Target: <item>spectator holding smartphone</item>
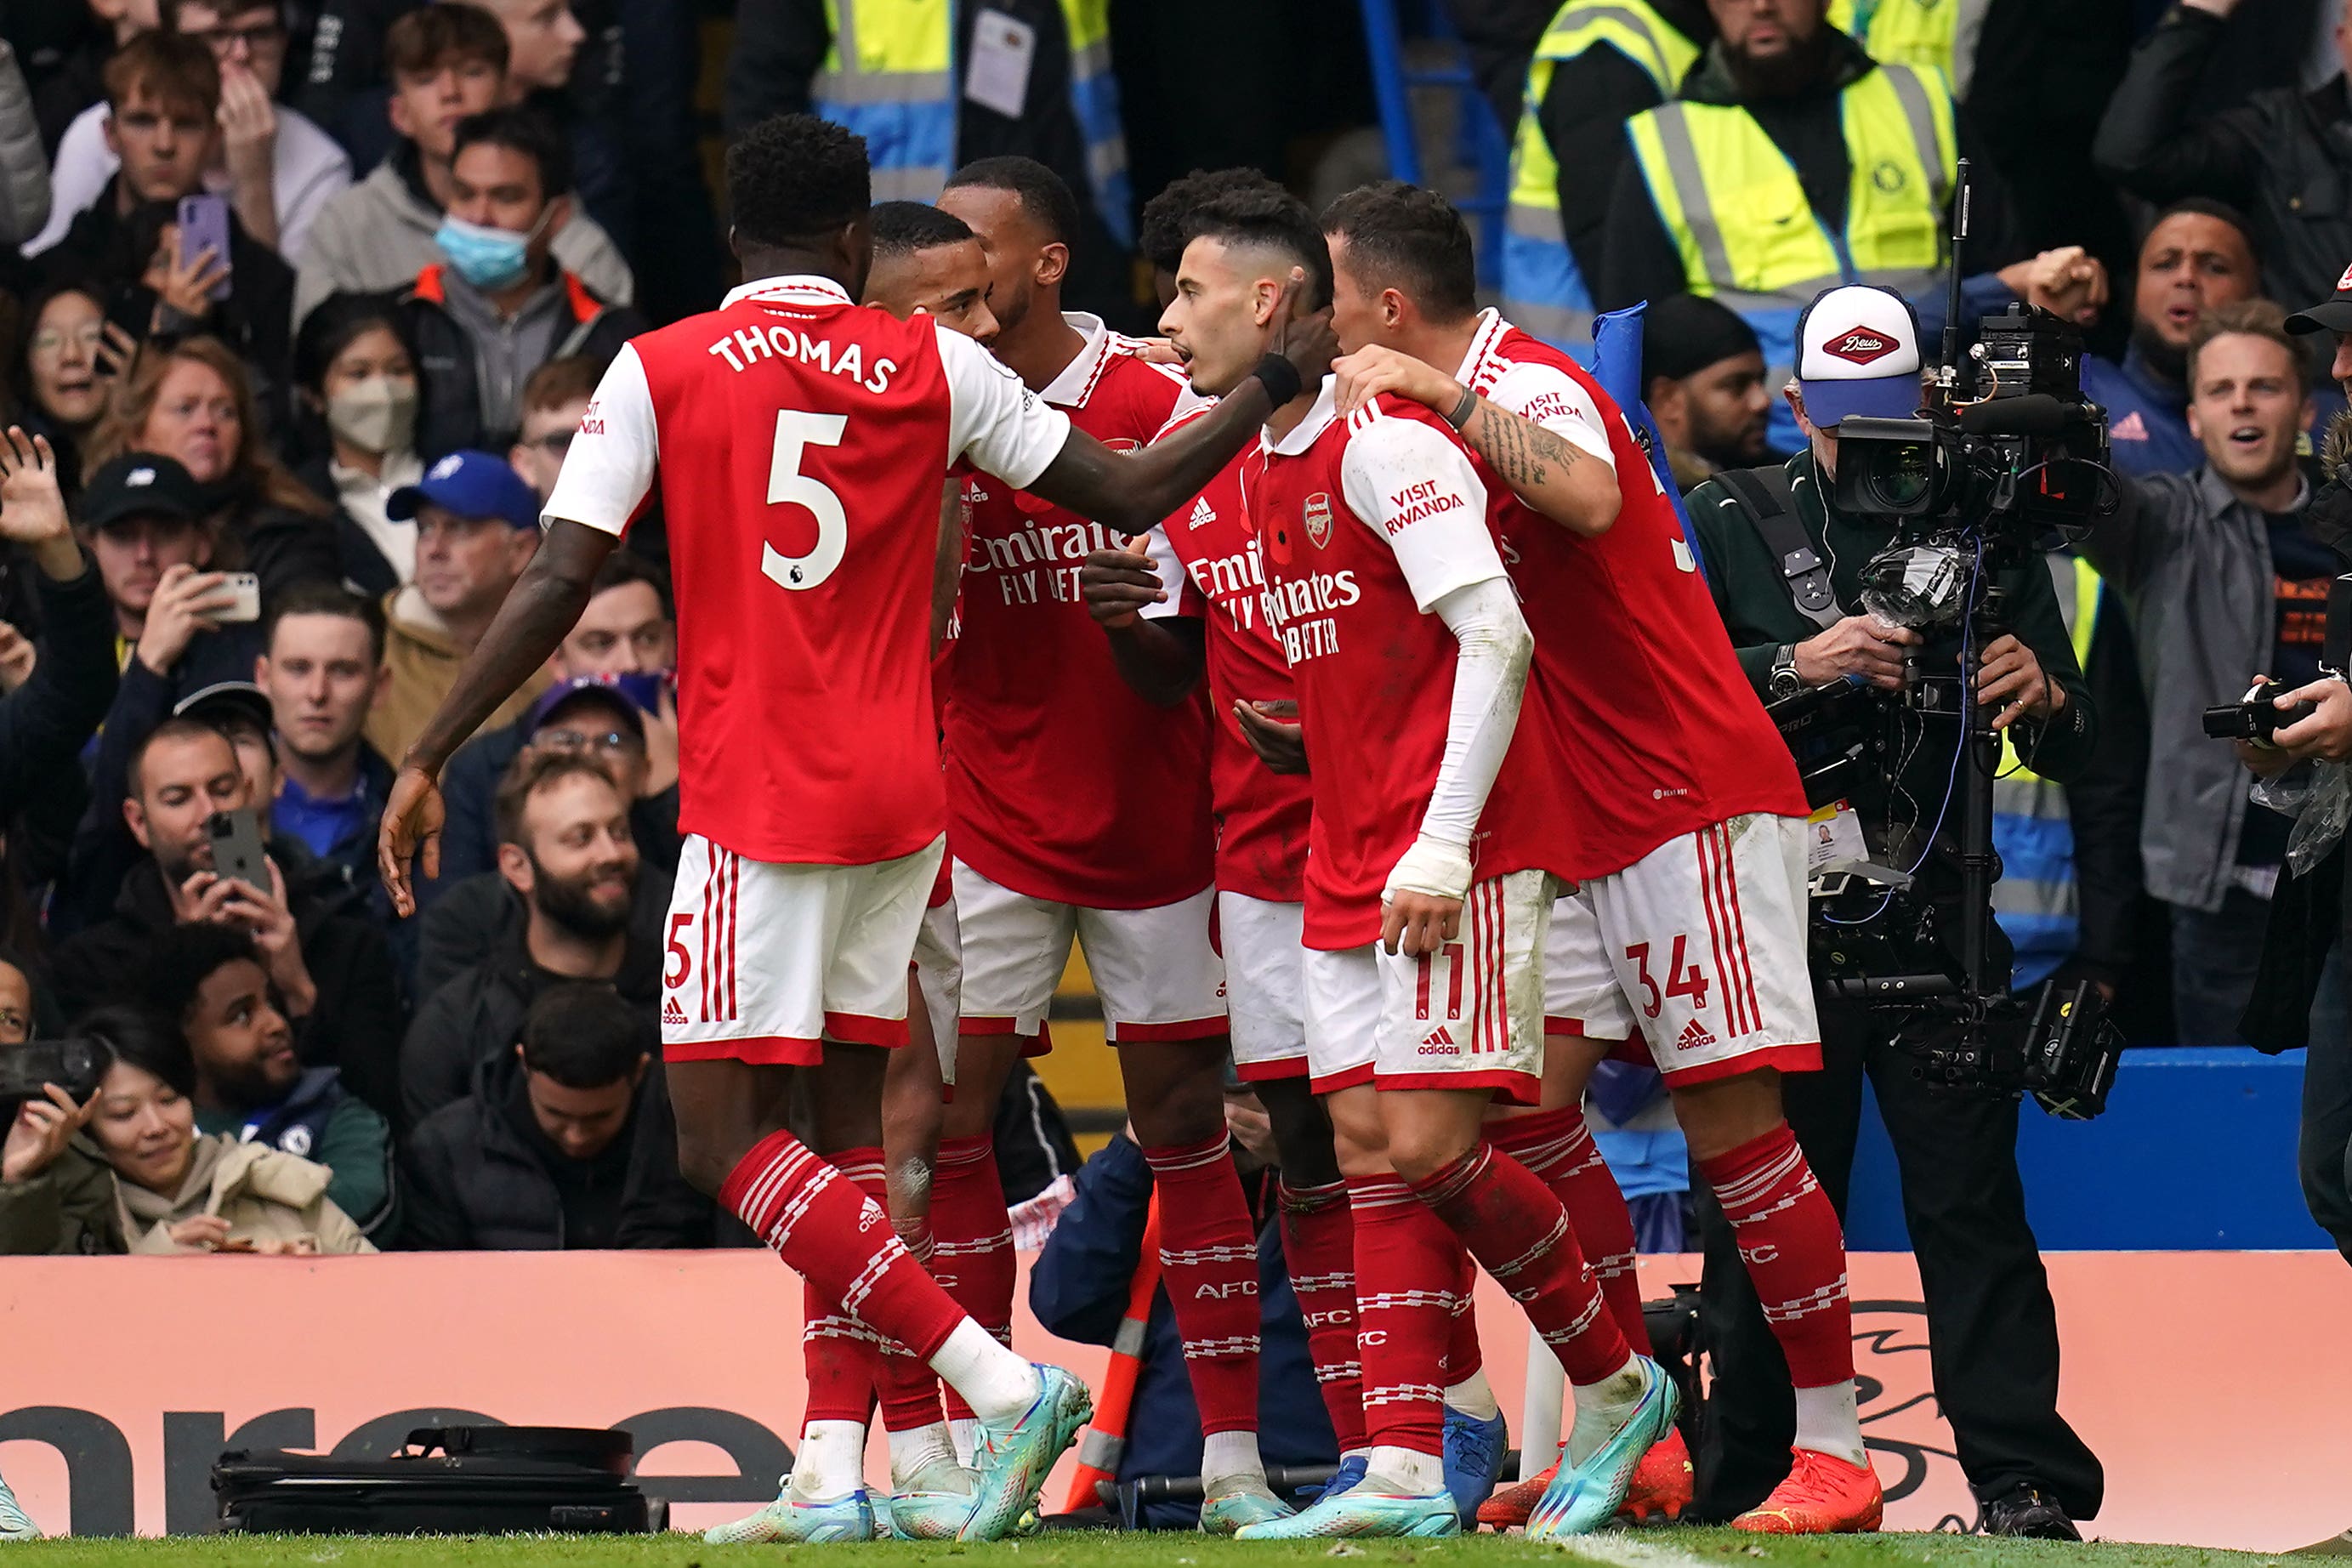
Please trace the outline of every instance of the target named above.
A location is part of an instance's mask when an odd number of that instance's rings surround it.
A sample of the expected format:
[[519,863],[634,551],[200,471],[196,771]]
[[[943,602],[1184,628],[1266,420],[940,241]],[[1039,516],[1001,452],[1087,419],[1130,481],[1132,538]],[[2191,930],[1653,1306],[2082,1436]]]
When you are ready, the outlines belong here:
[[[79,1101],[67,1089],[51,1084],[38,1096],[8,1107],[5,1142],[0,1143],[0,1255],[100,1255],[123,1251],[110,1173],[83,1134],[96,1105],[96,1094]],[[33,1019],[41,1012],[54,1013],[54,1004],[37,995],[27,973],[16,963],[0,961],[0,1056],[34,1037]],[[47,1038],[59,1037],[59,1025],[39,1031]]]
[[61,485],[68,500],[78,495],[83,472],[81,454],[101,418],[113,376],[127,363],[134,344],[109,342],[102,294],[93,283],[78,280],[50,285],[31,294],[25,302],[18,384],[28,429],[47,437],[58,456]]
[[228,240],[226,255],[209,245],[190,249],[180,243],[179,207],[184,197],[213,196],[205,188],[205,171],[222,147],[222,78],[211,50],[194,39],[160,31],[133,37],[108,63],[106,142],[121,164],[98,198],[76,216],[55,244],[39,248],[35,271],[40,282],[94,278],[110,289],[140,289],[132,314],[143,314],[148,332],[172,334],[202,328],[231,341],[254,365],[268,370],[283,364],[289,345],[293,274],[274,250],[250,235],[232,205],[222,219]]
[[[277,103],[289,37],[278,0],[160,0],[156,7],[163,30],[203,44],[214,56],[221,80],[220,137],[203,174],[205,189],[228,198],[247,234],[289,258],[299,256],[311,223],[326,202],[352,183],[350,156],[324,131],[297,110]],[[75,216],[99,199],[121,162],[109,144],[107,108],[94,104],[73,121],[58,142],[54,162],[52,210],[47,226],[26,247],[37,255],[62,237]]]

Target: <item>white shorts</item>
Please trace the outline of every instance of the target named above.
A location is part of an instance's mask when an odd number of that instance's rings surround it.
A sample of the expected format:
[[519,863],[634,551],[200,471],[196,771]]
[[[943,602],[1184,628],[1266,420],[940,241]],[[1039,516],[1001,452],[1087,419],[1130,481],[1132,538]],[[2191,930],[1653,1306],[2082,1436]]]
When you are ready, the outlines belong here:
[[1702,1082],[1768,1067],[1788,1071],[1817,1070],[1821,1062],[1820,1032],[1810,979],[1806,939],[1807,877],[1803,817],[1747,815],[1669,840],[1625,869],[1584,882],[1580,893],[1593,912],[1622,992],[1649,1044],[1652,1058],[1671,1084]]
[[960,860],[952,871],[963,965],[961,1026],[968,1034],[1039,1035],[1075,939],[1083,947],[1112,1044],[1203,1038],[1223,1034],[1228,1026],[1223,967],[1211,940],[1212,889],[1171,904],[1140,910],[1098,910],[1040,900],[1004,888]]
[[1303,1009],[1303,903],[1266,901],[1226,890],[1217,894],[1220,940],[1227,980],[1233,1056],[1237,1076],[1244,1081],[1307,1077],[1308,1070]]
[[944,845],[943,838],[899,859],[867,865],[782,864],[754,861],[690,834],[682,847],[666,926],[663,1019],[664,1056],[668,1062],[731,1059],[761,1064],[814,1064],[821,1059],[824,1038],[886,1047],[906,1044],[907,973]]
[[1524,1104],[1537,1102],[1542,1062],[1542,981],[1539,959],[1552,905],[1552,879],[1531,869],[1475,883],[1465,901],[1458,940],[1432,955],[1389,955],[1377,942],[1342,951],[1307,950],[1304,972],[1307,1038],[1314,1089],[1318,1093],[1370,1082],[1381,1089],[1491,1089]]
[[1640,1033],[1635,1015],[1622,988],[1589,893],[1580,889],[1554,901],[1544,952],[1545,1034],[1630,1041]]
[[955,1081],[955,1067],[962,975],[958,913],[952,895],[940,903],[926,910],[919,929],[913,953],[913,965],[940,1063],[943,1085],[951,1089]]

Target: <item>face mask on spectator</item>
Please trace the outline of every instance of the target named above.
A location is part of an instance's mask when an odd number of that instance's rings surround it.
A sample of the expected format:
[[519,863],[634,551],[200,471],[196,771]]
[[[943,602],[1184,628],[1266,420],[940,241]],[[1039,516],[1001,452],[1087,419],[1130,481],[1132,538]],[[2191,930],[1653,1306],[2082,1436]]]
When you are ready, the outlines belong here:
[[530,233],[518,233],[447,216],[436,236],[436,244],[461,277],[477,289],[492,290],[508,288],[523,279],[528,268],[528,247],[546,221],[546,212]]
[[408,450],[413,444],[418,402],[417,385],[413,379],[374,374],[351,384],[326,399],[326,420],[332,434],[366,452],[380,455]]

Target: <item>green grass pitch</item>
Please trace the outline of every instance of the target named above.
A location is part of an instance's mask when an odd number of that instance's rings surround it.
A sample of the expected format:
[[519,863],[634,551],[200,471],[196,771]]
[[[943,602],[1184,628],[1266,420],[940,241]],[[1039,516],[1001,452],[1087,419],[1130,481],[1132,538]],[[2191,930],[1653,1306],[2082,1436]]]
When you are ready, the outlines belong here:
[[1811,1539],[1759,1538],[1720,1530],[1672,1529],[1594,1537],[1585,1552],[1490,1535],[1449,1542],[1250,1544],[1175,1534],[1070,1534],[983,1545],[880,1542],[865,1545],[712,1547],[689,1535],[550,1538],[218,1537],[63,1541],[0,1547],[0,1568],[380,1568],[436,1564],[462,1568],[740,1568],[791,1563],[797,1568],[920,1568],[947,1564],[963,1568],[1328,1568],[1328,1558],[1357,1558],[1348,1568],[1514,1568],[1540,1563],[1569,1568],[2282,1568],[2280,1557],[2192,1548],[2125,1543],[2067,1545],[1943,1534],[1904,1534]]

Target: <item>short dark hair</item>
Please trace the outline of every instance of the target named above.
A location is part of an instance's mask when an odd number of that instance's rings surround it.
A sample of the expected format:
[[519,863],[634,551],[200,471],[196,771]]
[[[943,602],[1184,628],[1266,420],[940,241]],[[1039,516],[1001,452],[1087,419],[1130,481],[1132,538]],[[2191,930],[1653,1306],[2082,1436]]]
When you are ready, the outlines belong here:
[[1408,295],[1433,321],[1451,322],[1477,310],[1475,250],[1467,226],[1454,205],[1436,192],[1392,179],[1365,185],[1339,197],[1322,213],[1321,228],[1347,239],[1353,271],[1360,280],[1381,289],[1395,288]]
[[110,108],[119,112],[142,90],[157,98],[167,110],[197,110],[208,122],[219,109],[221,87],[218,65],[207,44],[177,33],[150,31],[134,36],[110,58],[102,69],[102,83]]
[[876,256],[911,254],[916,251],[970,241],[975,237],[966,222],[953,215],[929,204],[909,201],[893,201],[875,204],[869,216]]
[[142,971],[142,998],[148,1007],[184,1027],[201,987],[209,977],[229,963],[242,959],[267,969],[253,936],[243,928],[214,921],[197,921],[172,926],[152,940]]
[[234,752],[234,741],[221,725],[211,721],[192,716],[174,716],[164,720],[138,742],[132,752],[127,773],[128,796],[135,800],[143,794],[143,773],[147,759],[152,750],[163,743],[205,737],[218,738]]
[[273,596],[264,623],[262,647],[265,653],[274,654],[275,636],[279,624],[290,616],[329,616],[356,620],[367,629],[373,662],[380,667],[385,659],[386,621],[381,604],[373,598],[355,594],[337,583],[308,581],[295,584]]
[[1276,182],[1253,170],[1222,171],[1221,175],[1241,175],[1202,194],[1184,216],[1185,242],[1210,236],[1226,243],[1276,250],[1304,268],[1307,277],[1305,306],[1317,310],[1331,303],[1332,266],[1324,231],[1307,205]]
[[1152,267],[1172,274],[1179,269],[1183,250],[1196,232],[1190,220],[1195,209],[1229,190],[1250,187],[1266,177],[1259,170],[1244,167],[1209,171],[1195,169],[1171,182],[1142,206],[1138,229],[1138,250]]
[[383,48],[387,70],[396,83],[399,75],[436,72],[446,65],[478,60],[493,65],[502,75],[509,66],[509,46],[503,26],[488,11],[471,4],[436,3],[421,5],[398,16],[384,31]]
[[99,1040],[110,1047],[118,1060],[149,1073],[187,1099],[195,1094],[195,1069],[190,1047],[175,1024],[145,1007],[128,1004],[109,1004],[87,1013],[75,1021],[68,1031],[71,1037]]
[[414,336],[395,295],[385,293],[336,292],[319,302],[302,321],[296,333],[293,353],[294,380],[299,386],[322,397],[325,374],[335,359],[359,337],[379,327],[393,333],[414,363],[417,357]]
[[2233,301],[2204,311],[2194,323],[2185,350],[2189,395],[2195,397],[2197,367],[2200,355],[2214,341],[2224,336],[2245,335],[2274,342],[2286,353],[2300,396],[2311,391],[2311,369],[2304,346],[2285,328],[2285,309],[2273,300],[2256,298]]
[[551,985],[539,994],[528,1010],[521,1029],[521,1058],[527,1071],[544,1075],[568,1089],[587,1089],[603,1088],[630,1077],[647,1055],[646,1027],[635,1011],[609,983],[573,982]]
[[572,187],[572,157],[568,141],[551,120],[535,110],[517,105],[492,109],[461,121],[456,130],[452,151],[453,160],[472,145],[484,144],[501,147],[521,153],[534,161],[541,182],[542,200],[550,200],[569,194]]
[[668,576],[660,567],[624,547],[609,554],[592,580],[590,598],[615,588],[640,582],[656,591],[664,615],[674,616],[675,611]]
[[725,176],[732,223],[740,238],[765,245],[787,246],[852,223],[871,207],[871,174],[865,138],[832,122],[809,114],[782,113],[745,130],[726,151]]
[[576,399],[592,399],[607,363],[593,355],[574,353],[546,360],[525,379],[519,405],[524,413],[553,409]]
[[2228,225],[2241,236],[2257,274],[2261,271],[2262,258],[2250,221],[2242,211],[2228,203],[2210,197],[2191,196],[2172,203],[2155,213],[2138,237],[2134,254],[2143,248],[2155,229],[2172,217],[2185,214],[2207,216]]
[[573,752],[556,752],[525,747],[500,780],[494,801],[494,819],[499,843],[530,848],[523,820],[529,800],[546,788],[574,775],[593,778],[619,793],[611,774],[588,756]]
[[1015,195],[1024,213],[1045,230],[1050,241],[1072,247],[1076,241],[1081,222],[1079,206],[1068,184],[1048,166],[1034,159],[1019,155],[1004,154],[976,159],[959,169],[945,182],[948,189],[972,187],[1002,191]]

